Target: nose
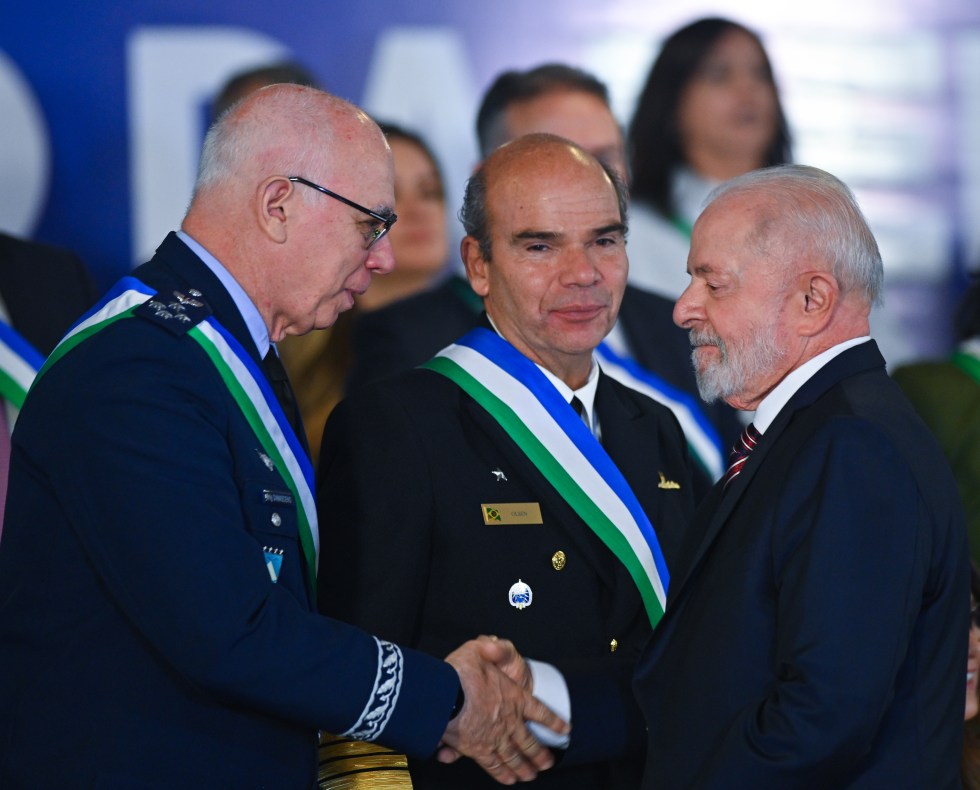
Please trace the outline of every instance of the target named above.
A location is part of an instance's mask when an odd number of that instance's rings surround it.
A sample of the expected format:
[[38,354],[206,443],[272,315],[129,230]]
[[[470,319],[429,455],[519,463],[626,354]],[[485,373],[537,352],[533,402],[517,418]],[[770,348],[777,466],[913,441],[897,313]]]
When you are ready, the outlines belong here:
[[694,293],[695,285],[693,279],[675,303],[673,311],[673,322],[681,328],[690,329],[693,322],[697,320],[701,317],[701,310]]
[[586,249],[574,247],[567,250],[564,264],[562,281],[564,285],[587,286],[594,285],[600,278],[599,270]]
[[376,274],[386,274],[394,270],[395,266],[394,255],[389,235],[387,234],[369,248],[368,257],[365,265],[368,270]]

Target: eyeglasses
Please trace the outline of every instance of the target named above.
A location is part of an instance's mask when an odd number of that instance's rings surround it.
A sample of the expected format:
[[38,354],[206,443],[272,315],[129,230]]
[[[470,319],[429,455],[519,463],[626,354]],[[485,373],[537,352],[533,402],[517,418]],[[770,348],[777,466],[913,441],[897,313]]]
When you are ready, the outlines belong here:
[[371,217],[382,225],[372,230],[367,246],[369,248],[381,239],[391,228],[397,220],[397,215],[392,211],[386,216],[373,211],[320,185],[301,177],[288,177],[289,181],[303,184],[327,195]]

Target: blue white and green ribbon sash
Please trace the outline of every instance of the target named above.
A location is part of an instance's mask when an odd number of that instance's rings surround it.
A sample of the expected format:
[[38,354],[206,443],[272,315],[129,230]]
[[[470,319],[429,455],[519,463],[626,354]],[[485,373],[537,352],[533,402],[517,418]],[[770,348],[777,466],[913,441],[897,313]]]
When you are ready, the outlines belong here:
[[39,352],[19,333],[11,326],[5,322],[0,321],[0,396],[18,409],[22,406],[27,393],[37,374],[44,362],[44,356]]
[[495,419],[557,491],[627,568],[639,591],[650,622],[655,627],[663,615],[669,576],[653,527],[622,474],[581,419],[542,372],[509,343],[487,329],[478,327],[423,365],[450,378],[479,403]]
[[[272,460],[298,505],[299,537],[314,593],[319,548],[312,465],[259,366],[238,341],[211,315],[187,332],[203,349],[211,361],[254,432],[263,450]],[[41,371],[39,377],[74,347],[114,322],[132,316],[134,310],[157,293],[135,277],[125,277],[116,284],[97,305],[76,323],[51,354]]]
[[595,350],[604,372],[627,386],[668,407],[678,420],[684,433],[692,457],[712,480],[719,480],[725,471],[725,451],[719,434],[707,418],[697,400],[687,393],[675,388],[659,377],[642,367],[633,359],[616,353],[606,341]]

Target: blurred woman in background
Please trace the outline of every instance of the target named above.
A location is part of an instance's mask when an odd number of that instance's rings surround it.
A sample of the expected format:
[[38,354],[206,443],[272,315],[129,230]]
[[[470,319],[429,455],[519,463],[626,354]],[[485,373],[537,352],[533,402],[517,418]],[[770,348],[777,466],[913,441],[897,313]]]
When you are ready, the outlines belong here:
[[688,284],[686,266],[691,230],[706,197],[719,183],[759,167],[785,163],[790,160],[790,137],[768,57],[758,36],[740,24],[723,18],[703,18],[680,29],[668,37],[651,69],[628,128],[631,173],[630,256],[630,280],[633,285],[676,299]]
[[425,142],[416,134],[393,124],[381,123],[381,127],[386,136],[392,151],[395,171],[395,210],[399,218],[390,235],[396,266],[392,273],[374,279],[369,290],[357,299],[357,309],[363,311],[373,310],[429,287],[446,264],[449,251],[449,240],[444,185],[435,157]]

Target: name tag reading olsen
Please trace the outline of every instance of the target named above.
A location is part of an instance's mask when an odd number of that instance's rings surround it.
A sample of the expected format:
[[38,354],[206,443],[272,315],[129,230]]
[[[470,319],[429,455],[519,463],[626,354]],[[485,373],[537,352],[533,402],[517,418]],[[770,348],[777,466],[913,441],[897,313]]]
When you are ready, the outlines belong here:
[[485,524],[494,525],[543,524],[540,506],[538,502],[529,502],[525,503],[497,503],[481,504]]

